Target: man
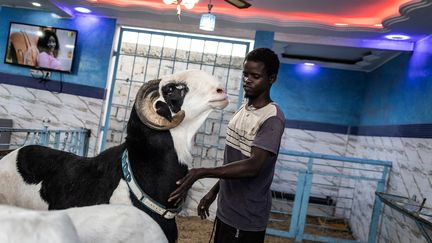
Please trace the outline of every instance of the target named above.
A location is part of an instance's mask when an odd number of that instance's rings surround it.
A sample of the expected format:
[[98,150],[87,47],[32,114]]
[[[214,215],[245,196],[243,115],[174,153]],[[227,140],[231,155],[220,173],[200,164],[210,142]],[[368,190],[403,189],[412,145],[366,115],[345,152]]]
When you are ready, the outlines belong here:
[[227,131],[225,152],[223,166],[208,168],[195,168],[190,170],[186,176],[177,182],[179,186],[171,195],[168,201],[174,201],[185,197],[188,190],[196,180],[203,178],[221,178],[218,182],[201,200],[198,206],[198,214],[203,219],[209,216],[209,207],[219,193],[216,219],[215,243],[241,242],[250,243],[264,242],[265,233],[271,205],[271,195],[270,186],[273,178],[275,165],[284,128],[284,116],[278,105],[273,102],[270,97],[270,89],[276,79],[279,67],[279,61],[277,56],[272,50],[265,48],[258,48],[247,54],[243,64],[243,85],[247,102],[236,113],[229,123]]

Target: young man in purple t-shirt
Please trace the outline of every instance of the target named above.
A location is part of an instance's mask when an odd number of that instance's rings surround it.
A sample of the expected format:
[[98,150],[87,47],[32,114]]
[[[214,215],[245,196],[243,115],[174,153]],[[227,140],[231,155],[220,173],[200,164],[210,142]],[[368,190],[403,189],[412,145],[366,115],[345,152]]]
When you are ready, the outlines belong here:
[[275,82],[279,67],[279,59],[273,51],[267,48],[258,48],[247,54],[243,64],[243,86],[247,102],[235,114],[228,125],[224,158],[224,164],[218,167],[208,168],[195,168],[190,170],[186,176],[177,182],[179,186],[170,196],[169,201],[177,200],[186,196],[188,190],[196,180],[203,178],[221,178],[218,182],[201,200],[198,206],[198,213],[204,220],[209,214],[209,207],[219,193],[216,221],[215,243],[227,243],[231,242],[258,243],[264,242],[265,233],[271,205],[271,195],[270,186],[273,178],[275,165],[284,128],[285,117],[278,105],[271,100],[270,95],[271,86]]

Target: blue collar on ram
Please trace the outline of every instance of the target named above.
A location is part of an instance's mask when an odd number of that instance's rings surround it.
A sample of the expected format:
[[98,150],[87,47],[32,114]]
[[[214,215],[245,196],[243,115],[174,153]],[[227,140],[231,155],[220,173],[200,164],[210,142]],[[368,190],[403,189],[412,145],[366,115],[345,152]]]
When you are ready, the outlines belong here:
[[184,200],[175,208],[166,208],[165,206],[154,200],[139,186],[134,176],[130,166],[130,161],[129,163],[127,148],[123,153],[121,162],[122,164],[122,169],[124,178],[128,186],[130,191],[143,205],[151,210],[156,213],[167,219],[172,219],[182,210],[182,206],[184,202]]
[[169,242],[175,242],[178,233],[175,220],[166,218],[144,206],[134,195],[129,188],[123,174],[121,162],[123,154],[127,149],[129,170],[133,172],[136,184],[151,198],[165,208],[175,208],[174,203],[167,203],[170,193],[177,188],[176,181],[185,176],[192,160],[191,149],[194,136],[212,110],[225,108],[229,102],[223,86],[214,76],[199,70],[187,70],[147,82],[138,91],[127,125],[127,135],[124,143],[107,149],[94,157],[83,157],[50,148],[34,145],[25,146],[6,155],[0,162],[0,204],[7,204],[34,209],[62,209],[102,204],[121,204],[132,205],[145,212],[161,227]]

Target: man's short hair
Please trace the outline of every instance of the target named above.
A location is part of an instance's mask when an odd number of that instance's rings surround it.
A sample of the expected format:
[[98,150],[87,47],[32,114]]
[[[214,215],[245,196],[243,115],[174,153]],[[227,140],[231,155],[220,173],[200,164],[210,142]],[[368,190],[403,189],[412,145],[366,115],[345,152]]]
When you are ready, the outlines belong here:
[[246,56],[244,61],[255,61],[262,62],[265,66],[266,71],[269,76],[273,74],[277,77],[280,62],[278,57],[275,53],[275,52],[268,48],[258,48],[249,52]]

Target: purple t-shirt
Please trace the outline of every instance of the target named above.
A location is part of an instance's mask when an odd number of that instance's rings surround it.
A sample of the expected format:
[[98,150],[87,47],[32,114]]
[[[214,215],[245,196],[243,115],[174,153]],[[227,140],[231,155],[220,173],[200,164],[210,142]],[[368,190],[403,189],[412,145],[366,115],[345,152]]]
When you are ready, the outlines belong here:
[[55,57],[45,52],[40,52],[37,57],[37,62],[39,67],[49,68],[51,69],[62,70],[62,67],[60,61],[55,58]]
[[221,179],[218,197],[218,202],[217,217],[225,223],[240,230],[249,231],[261,231],[266,229],[271,206],[271,194],[270,187],[273,179],[275,163],[277,159],[281,139],[284,129],[284,124],[285,120],[284,115],[276,103],[272,102],[266,106],[259,109],[248,108],[245,104],[239,109],[231,120],[228,126],[224,159],[224,164],[249,158],[251,154],[251,147],[257,147],[269,151],[273,154],[264,165],[259,175],[254,178],[232,179]]

